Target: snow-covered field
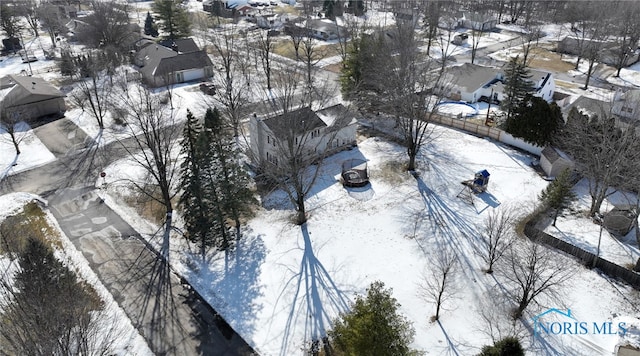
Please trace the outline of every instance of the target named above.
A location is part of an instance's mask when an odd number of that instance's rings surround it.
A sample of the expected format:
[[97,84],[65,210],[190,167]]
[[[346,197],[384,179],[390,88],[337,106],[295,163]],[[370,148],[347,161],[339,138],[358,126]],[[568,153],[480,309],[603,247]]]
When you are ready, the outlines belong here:
[[[484,267],[471,247],[487,214],[494,209],[513,209],[523,214],[531,210],[539,193],[548,184],[531,169],[530,164],[534,158],[492,141],[471,136],[447,128],[437,128],[432,142],[425,149],[418,180],[398,167],[406,159],[403,148],[378,138],[368,138],[356,148],[330,157],[323,169],[323,174],[307,200],[310,217],[307,225],[297,226],[291,223],[292,209],[285,195],[277,190],[264,198],[262,210],[245,226],[244,238],[225,266],[223,255],[213,256],[211,264],[193,269],[185,248],[177,239],[172,250],[175,269],[187,278],[211,304],[262,355],[298,355],[311,339],[321,336],[330,328],[331,320],[347,309],[356,294],[362,294],[371,282],[380,280],[393,289],[393,294],[402,305],[401,311],[413,322],[416,332],[414,347],[434,353],[475,354],[485,344],[491,343],[482,311],[496,305],[494,298],[503,286],[499,277],[486,275],[480,270]],[[638,297],[637,293],[624,286],[616,285],[558,253],[568,267],[578,271],[561,292],[564,298],[561,306],[542,298],[540,306],[532,305],[519,328],[524,329],[533,327],[532,317],[549,307],[569,308],[578,320],[617,321],[624,317],[630,323],[637,323],[638,311],[633,306]],[[456,252],[461,262],[456,298],[446,306],[439,323],[429,322],[435,306],[419,297],[417,289],[439,248],[446,248]],[[610,354],[620,340],[618,335],[565,335],[534,341],[529,335],[523,340],[533,354],[563,350],[563,354]],[[365,158],[371,175],[371,186],[359,189],[346,189],[338,182],[341,162],[350,158]],[[491,174],[488,192],[475,198],[474,206],[456,197],[462,188],[461,181],[472,178],[474,173],[486,168]],[[119,172],[131,172],[129,164],[123,161],[109,168],[113,180]],[[135,225],[139,218],[129,209],[122,213]],[[497,309],[502,324],[509,325],[506,310]],[[569,224],[559,221],[560,229]]]

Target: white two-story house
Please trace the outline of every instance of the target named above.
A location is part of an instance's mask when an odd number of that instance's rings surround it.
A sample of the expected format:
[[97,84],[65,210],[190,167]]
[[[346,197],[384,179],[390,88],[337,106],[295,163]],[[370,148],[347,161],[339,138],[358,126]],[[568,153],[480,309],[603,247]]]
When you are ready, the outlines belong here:
[[250,146],[255,163],[262,168],[266,164],[282,165],[284,160],[289,159],[293,156],[311,160],[321,158],[356,145],[356,126],[357,122],[354,115],[342,105],[339,104],[313,112],[309,107],[303,107],[289,112],[267,117],[261,117],[255,114],[250,119],[249,127],[250,135]]

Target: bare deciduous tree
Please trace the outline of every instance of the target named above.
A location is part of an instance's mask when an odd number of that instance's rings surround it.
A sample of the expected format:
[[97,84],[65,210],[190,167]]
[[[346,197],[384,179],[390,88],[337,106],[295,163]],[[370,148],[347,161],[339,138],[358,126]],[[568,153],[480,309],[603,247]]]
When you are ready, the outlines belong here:
[[131,25],[129,17],[129,7],[126,3],[122,3],[111,0],[106,2],[100,2],[94,1],[91,5],[93,13],[82,21],[87,24],[82,30],[77,33],[78,40],[91,46],[96,48],[111,47],[124,51],[129,50],[127,46],[137,38],[139,30],[135,25]]
[[132,160],[145,170],[150,177],[150,182],[132,182],[142,193],[163,206],[165,211],[164,228],[161,253],[166,262],[169,258],[170,234],[172,226],[173,200],[178,191],[174,186],[174,181],[179,173],[176,161],[171,155],[177,153],[176,146],[181,135],[180,130],[177,126],[174,111],[166,107],[160,94],[154,94],[140,84],[135,84],[130,88],[125,81],[121,86],[119,95],[120,103],[128,114],[126,121],[134,139],[132,145],[122,142],[123,147],[129,154]]
[[[279,123],[277,137],[270,138],[274,153],[265,161],[257,156],[253,158],[261,167],[262,173],[267,180],[274,183],[284,191],[296,209],[296,224],[303,224],[307,219],[307,215],[305,201],[322,170],[324,158],[331,150],[337,131],[321,123],[314,110],[326,107],[331,93],[335,93],[335,89],[319,87],[312,88],[313,92],[309,93],[309,87],[299,85],[304,82],[304,74],[293,68],[286,71],[276,73],[272,95],[264,109],[264,115],[268,117],[276,117]],[[351,120],[348,110],[337,110],[330,113],[334,116],[334,127],[342,127],[345,120]],[[261,120],[257,125],[265,125]]]
[[481,40],[484,36],[485,32],[481,30],[472,29],[471,34],[471,63],[473,64],[475,61],[478,48]]
[[67,29],[62,19],[58,15],[55,11],[51,11],[51,7],[46,6],[38,8],[38,16],[41,26],[46,32],[49,36],[51,40],[53,49],[57,47],[57,36],[61,33]]
[[24,135],[20,128],[21,123],[22,121],[21,117],[23,116],[19,108],[12,108],[10,104],[5,101],[2,102],[3,107],[0,111],[0,129],[4,130],[9,136],[9,138],[18,156],[21,152],[19,146],[20,143],[24,137]]
[[258,50],[262,65],[265,75],[267,86],[267,90],[271,92],[272,86],[272,73],[273,65],[272,61],[273,59],[274,41],[271,35],[267,32],[261,31],[258,40]]
[[640,24],[637,20],[640,15],[640,4],[636,2],[619,1],[612,4],[616,7],[616,13],[615,17],[617,21],[612,22],[614,36],[611,36],[618,45],[613,49],[616,59],[615,67],[617,70],[615,76],[619,78],[621,69],[626,66],[628,58],[634,55],[640,36]]
[[[574,109],[569,113],[565,127],[561,129],[556,140],[559,146],[572,155],[576,162],[576,170],[588,180],[591,202],[588,215],[592,217],[599,212],[605,198],[614,192],[613,187],[620,187],[623,182],[623,176],[632,170],[640,152],[638,148],[638,135],[634,128],[617,127],[616,121],[609,110],[603,110],[592,117],[585,115]],[[638,110],[638,103],[627,102],[621,106]]]
[[508,298],[517,305],[512,312],[513,319],[518,319],[522,317],[525,309],[541,295],[549,297],[558,297],[557,292],[559,287],[569,280],[573,274],[572,267],[563,261],[562,256],[546,247],[529,241],[524,241],[523,243],[513,244],[499,265],[499,276],[506,281],[506,285],[510,290]]
[[474,247],[477,253],[487,266],[485,272],[489,274],[493,273],[493,266],[497,263],[513,244],[515,236],[514,226],[516,221],[514,213],[507,207],[494,210],[489,213],[485,220],[479,244]]
[[233,134],[236,139],[240,136],[241,126],[241,121],[246,113],[246,107],[249,101],[249,95],[248,91],[250,88],[249,76],[246,74],[249,69],[248,58],[241,53],[237,53],[237,47],[241,45],[247,46],[246,42],[242,43],[238,29],[236,25],[232,24],[219,28],[215,36],[211,36],[210,40],[213,44],[214,50],[224,70],[213,77],[215,81],[222,90],[217,91],[216,97],[222,105],[222,113],[229,122],[233,130]]
[[458,265],[458,261],[457,257],[453,251],[449,250],[444,246],[441,246],[436,252],[437,255],[432,259],[432,264],[429,269],[423,273],[423,281],[418,287],[418,294],[427,301],[435,304],[436,309],[435,314],[432,318],[432,322],[439,320],[441,308],[445,302],[455,295],[456,291],[455,286],[455,276],[457,272]]
[[105,82],[106,76],[103,71],[98,68],[96,64],[92,64],[88,73],[89,77],[78,81],[77,87],[71,95],[72,100],[84,111],[87,106],[89,113],[95,120],[101,132],[104,128],[104,119],[107,114],[111,99],[112,86]]
[[33,32],[35,37],[39,37],[39,25],[40,21],[39,18],[38,9],[41,5],[38,0],[22,0],[18,5],[19,9],[19,13],[24,17],[29,26]]

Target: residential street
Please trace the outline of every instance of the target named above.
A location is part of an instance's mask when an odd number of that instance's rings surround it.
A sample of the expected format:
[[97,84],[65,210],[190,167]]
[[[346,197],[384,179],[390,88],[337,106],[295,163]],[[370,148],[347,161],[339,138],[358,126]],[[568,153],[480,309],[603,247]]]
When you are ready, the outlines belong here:
[[174,355],[251,355],[255,353],[247,343],[183,280],[172,271],[126,222],[105,204],[96,193],[94,185],[101,168],[125,155],[123,147],[127,142],[113,142],[98,150],[86,149],[75,150],[84,145],[85,139],[75,125],[63,119],[36,128],[36,133],[58,159],[46,165],[7,177],[0,184],[0,195],[12,192],[28,192],[40,195],[49,201],[49,207],[64,233],[83,254],[96,274],[147,342],[152,351],[157,354]]

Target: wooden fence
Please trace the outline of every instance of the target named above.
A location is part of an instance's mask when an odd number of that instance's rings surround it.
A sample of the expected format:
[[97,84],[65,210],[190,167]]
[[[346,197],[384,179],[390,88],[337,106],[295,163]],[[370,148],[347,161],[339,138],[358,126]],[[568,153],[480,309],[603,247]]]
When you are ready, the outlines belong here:
[[516,138],[501,129],[471,122],[460,118],[435,114],[430,119],[433,123],[458,129],[468,132],[481,137],[487,137],[511,146],[513,146],[539,156],[543,148],[526,142],[520,138]]
[[640,274],[629,269],[615,264],[600,257],[596,258],[594,254],[589,252],[546,233],[534,227],[532,223],[529,223],[525,226],[524,233],[530,240],[541,243],[559,250],[576,257],[580,262],[589,267],[594,267],[600,270],[607,276],[626,282],[634,288],[640,290]]

